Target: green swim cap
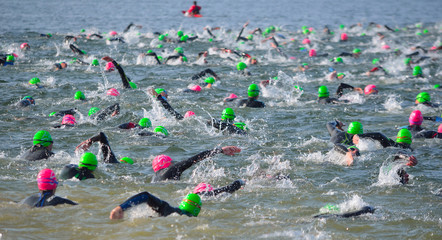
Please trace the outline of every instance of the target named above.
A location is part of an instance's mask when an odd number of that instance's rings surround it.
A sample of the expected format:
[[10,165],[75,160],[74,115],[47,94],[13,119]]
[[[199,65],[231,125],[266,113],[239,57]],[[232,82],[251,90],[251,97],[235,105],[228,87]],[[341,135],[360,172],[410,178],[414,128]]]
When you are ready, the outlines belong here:
[[85,32],[85,29],[81,29],[80,31],[81,33]]
[[321,98],[325,97],[329,97],[329,91],[327,87],[328,86],[320,86],[318,89],[318,97]]
[[99,64],[99,63],[98,59],[93,59],[91,63],[91,65],[96,66],[100,65]]
[[88,115],[89,116],[90,116],[94,114],[100,110],[100,109],[96,107],[93,107],[89,110]]
[[413,76],[415,76],[422,75],[422,71],[421,67],[417,65],[417,67],[416,65],[413,69]]
[[211,38],[209,38],[208,41],[211,42],[214,40]]
[[129,82],[130,87],[133,89],[137,89],[137,85],[133,82]]
[[335,62],[342,63],[343,63],[343,59],[340,57],[336,57],[335,60]]
[[175,48],[174,51],[178,53],[183,54],[184,52],[183,48],[179,47]]
[[182,56],[182,60],[183,62],[187,62],[188,60],[186,56]]
[[357,48],[356,47],[353,51],[353,53],[360,53],[361,51],[361,49]]
[[366,34],[365,33],[361,33],[360,36],[366,36]]
[[141,120],[140,118],[138,125],[139,125],[143,128],[150,128],[152,126],[151,121],[149,118],[142,118]]
[[155,92],[160,95],[161,93],[165,91],[165,89],[161,88],[157,88],[156,87]]
[[158,39],[161,41],[163,41],[165,39],[165,35],[159,35]]
[[222,113],[221,120],[228,120],[226,119],[232,120],[236,117],[234,112],[232,108],[228,108],[224,109]]
[[85,96],[81,91],[77,91],[75,94],[74,99],[77,100],[85,100]]
[[153,50],[149,50],[145,53],[150,54],[148,53],[153,53]]
[[353,134],[363,134],[363,128],[362,123],[354,121],[356,122],[351,122],[349,126],[348,127],[347,133],[355,135]]
[[201,199],[199,195],[194,193],[190,193],[184,198],[179,206],[179,209],[192,215],[196,217],[197,217],[201,209],[202,204]]
[[127,163],[131,165],[135,162],[131,159],[132,158],[127,157],[124,157],[120,159],[120,162],[125,163]]
[[423,103],[431,101],[431,98],[429,93],[425,92],[423,92],[419,93],[416,97],[416,101],[417,99],[418,103]]
[[435,89],[440,88],[440,84],[435,84],[434,87]]
[[307,29],[305,29],[304,31],[303,29],[303,34],[306,35],[310,33],[311,32]]
[[303,27],[302,25],[302,30],[308,29],[308,27],[304,25]]
[[36,84],[40,83],[40,79],[35,77],[36,78],[32,78],[29,82],[29,84],[33,85]]
[[47,147],[51,144],[53,143],[52,137],[48,131],[41,130],[36,133],[33,138],[33,145],[41,144],[43,147]]
[[248,41],[249,40],[253,40],[253,34],[252,36],[251,34],[247,36]]
[[255,97],[259,96],[259,92],[260,92],[259,88],[257,84],[251,84],[248,89],[248,97]]
[[372,65],[373,64],[375,65],[379,63],[379,59],[378,58],[374,58],[372,61]]
[[53,34],[49,33],[45,35],[48,37],[52,37],[52,35]]
[[182,42],[186,42],[187,40],[186,36],[188,35],[184,35],[180,37],[180,41]]
[[266,28],[264,32],[267,34],[268,34],[272,31],[271,30],[270,28]]
[[422,34],[422,32],[416,32],[416,35],[421,36]]
[[341,76],[345,77],[345,74],[343,73],[337,73],[337,77],[341,77]]
[[421,28],[422,26],[422,25],[418,23],[414,26],[416,26],[416,28]]
[[429,32],[428,29],[424,29],[423,32],[425,34],[427,34]]
[[204,80],[206,83],[213,84],[215,83],[215,79],[212,77],[208,77]]
[[55,115],[57,113],[55,112],[51,112],[49,115],[50,117]]
[[82,53],[86,55],[88,53],[84,50],[81,50]]
[[163,57],[161,56],[157,56],[157,57],[161,62],[163,59]]
[[243,122],[237,122],[233,124],[235,126],[243,130],[248,130],[248,129],[245,123]]
[[177,32],[177,36],[180,37],[184,35],[183,33],[184,32],[180,30],[180,31]]
[[16,58],[12,55],[8,55],[6,58],[6,61],[9,62],[13,62],[15,59]]
[[169,134],[167,130],[167,129],[162,126],[157,126],[154,130],[155,133],[162,133],[166,136],[170,135]]
[[163,48],[163,45],[162,44],[158,44],[157,47],[158,48]]
[[412,142],[412,135],[410,131],[408,129],[404,128],[398,132],[396,140],[397,143],[402,143],[411,144]]
[[344,29],[345,27],[346,26],[342,24],[338,27],[341,29]]
[[241,71],[247,68],[247,65],[243,62],[239,62],[236,67],[237,67],[237,70],[240,71]]
[[326,205],[320,209],[320,212],[323,213],[335,213],[335,214],[340,212],[340,211],[339,207],[331,204],[328,204]]
[[82,156],[79,163],[79,167],[82,168],[86,168],[92,171],[94,171],[96,168],[98,164],[98,163],[97,159],[95,155],[89,152],[85,152]]
[[404,61],[405,66],[406,65],[410,64],[411,60],[411,58],[405,58]]

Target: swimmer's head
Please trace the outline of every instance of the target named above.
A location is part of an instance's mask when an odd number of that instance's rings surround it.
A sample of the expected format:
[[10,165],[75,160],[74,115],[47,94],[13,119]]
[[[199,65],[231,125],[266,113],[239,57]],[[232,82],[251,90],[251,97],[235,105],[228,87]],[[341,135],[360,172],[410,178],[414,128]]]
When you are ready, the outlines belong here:
[[251,34],[247,36],[248,41],[249,40],[253,40],[253,34],[252,36]]
[[134,164],[134,162],[131,158],[127,157],[124,157],[120,159],[121,164],[122,163],[126,163],[132,165]]
[[153,159],[152,166],[154,171],[156,172],[162,169],[167,168],[171,165],[172,161],[171,157],[170,157],[166,155],[158,155]]
[[404,64],[407,65],[409,65],[411,62],[411,58],[405,58],[404,60]]
[[356,134],[363,134],[363,127],[361,123],[356,121],[355,122],[351,122],[348,127],[347,133],[355,135]]
[[415,110],[410,114],[409,119],[409,124],[412,125],[418,125],[420,126],[422,124],[423,120],[423,116],[420,110]]
[[228,120],[233,121],[235,118],[236,117],[234,112],[232,108],[225,108],[222,113],[221,120],[225,121]]
[[396,142],[399,143],[411,144],[412,142],[412,136],[411,132],[407,129],[404,128],[400,130],[397,135]]
[[236,67],[238,71],[241,71],[247,68],[247,65],[243,62],[239,62]]
[[50,169],[44,169],[39,172],[37,177],[38,189],[41,191],[47,191],[54,190],[57,188],[58,182],[56,177],[55,172]]
[[378,91],[375,85],[371,84],[372,85],[367,85],[364,90],[364,94],[366,95],[373,94],[377,94],[378,92]]
[[44,147],[47,147],[53,143],[52,137],[48,131],[41,130],[36,133],[33,138],[33,145],[35,145],[39,144]]
[[355,48],[354,50],[353,48],[353,53],[356,54],[360,54],[361,53],[361,49],[357,48]]
[[98,59],[93,59],[91,63],[92,66],[99,66],[99,62]]
[[26,96],[22,98],[22,100],[26,100],[30,102],[31,104],[35,105],[35,100],[30,96]]
[[148,128],[152,127],[151,120],[148,118],[143,118],[139,120],[138,125],[142,128]]
[[36,77],[34,78],[32,78],[29,82],[30,85],[34,85],[40,83],[40,79]]
[[250,98],[257,97],[259,96],[259,92],[260,92],[259,88],[257,84],[251,84],[248,89],[248,97]]
[[310,49],[309,51],[309,55],[310,57],[314,57],[317,56],[316,50],[314,49]]
[[210,84],[214,84],[215,83],[215,79],[212,77],[208,77],[203,81],[206,83]]
[[115,65],[111,62],[107,62],[105,68],[106,71],[114,71],[115,69]]
[[182,58],[181,56],[182,62],[187,62],[188,60],[186,56],[182,56]]
[[76,120],[74,116],[69,114],[68,114],[64,116],[63,115],[62,121],[62,125],[67,125],[74,126],[76,124]]
[[113,88],[110,88],[107,92],[106,94],[112,96],[120,96],[120,94],[117,89]]
[[26,50],[30,49],[30,47],[28,43],[22,43],[20,46],[20,47],[22,50]]
[[344,24],[340,24],[339,28],[341,29],[341,30],[345,28],[345,25]]
[[321,98],[328,98],[329,96],[329,91],[327,87],[328,86],[320,86],[318,89],[318,97]]
[[159,48],[163,48],[163,45],[161,44],[159,44],[155,47]]
[[184,118],[188,118],[192,116],[195,116],[195,113],[192,111],[187,111],[184,116]]
[[167,99],[168,95],[166,90],[162,88],[158,88],[154,90],[156,91],[155,92],[159,95],[164,96],[162,97]]
[[82,33],[86,31],[85,29],[81,29],[80,32]]
[[79,167],[82,168],[86,168],[90,170],[90,171],[94,171],[96,168],[98,164],[97,158],[96,157],[93,153],[87,152],[85,152],[82,156],[79,163]]
[[201,206],[202,204],[201,199],[198,195],[194,193],[190,193],[184,198],[179,206],[179,209],[192,215],[196,217],[197,217],[199,213],[201,210]]
[[157,126],[154,130],[155,133],[160,133],[164,135],[166,138],[169,134],[166,128],[162,126]]
[[185,53],[184,52],[183,48],[179,47],[178,47],[174,49],[175,52],[181,54]]
[[88,116],[91,116],[100,110],[100,109],[96,107],[92,107],[92,109],[91,107],[88,113]]
[[420,66],[418,65],[414,67],[413,70],[413,76],[417,76],[422,75],[422,70]]
[[177,36],[180,37],[182,37],[184,35],[183,30],[182,32],[181,30],[177,32]]
[[375,65],[379,63],[379,59],[378,58],[374,58],[372,61],[372,64]]
[[226,98],[233,99],[239,98],[238,97],[236,94],[232,93]]
[[15,61],[15,57],[12,55],[8,55],[6,58],[6,62],[14,62]]
[[74,99],[77,100],[86,100],[85,96],[81,91],[77,91],[74,96]]
[[199,184],[194,188],[193,193],[197,194],[199,193],[213,191],[214,189],[210,184],[202,183]]
[[337,78],[339,79],[343,79],[346,75],[343,73],[337,73]]
[[248,130],[248,129],[245,123],[243,122],[237,122],[233,124],[235,126],[243,130]]
[[416,97],[416,103],[421,103],[430,102],[431,100],[430,94],[426,92],[423,92],[419,93]]
[[165,35],[161,34],[160,36],[159,34],[158,40],[160,41],[164,41],[165,37]]
[[348,39],[348,35],[346,33],[342,33],[341,36],[341,41],[347,41]]
[[189,88],[189,89],[193,91],[200,92],[202,88],[198,85],[194,85]]
[[388,50],[389,48],[390,50],[390,46],[385,44],[386,45],[382,45],[382,49]]
[[311,43],[310,39],[306,38],[304,40],[303,38],[302,44],[310,44]]
[[111,36],[115,36],[119,34],[115,31],[112,31],[108,34]]
[[337,57],[334,59],[336,63],[343,63],[343,59],[341,57]]

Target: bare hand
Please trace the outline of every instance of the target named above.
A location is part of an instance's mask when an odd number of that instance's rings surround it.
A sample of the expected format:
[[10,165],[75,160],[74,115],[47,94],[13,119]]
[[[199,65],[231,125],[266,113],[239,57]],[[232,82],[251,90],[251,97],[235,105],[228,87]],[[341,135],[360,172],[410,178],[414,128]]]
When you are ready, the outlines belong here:
[[409,158],[409,162],[405,165],[410,166],[416,166],[418,162],[416,158],[414,156],[410,156]]
[[355,86],[354,91],[356,91],[361,94],[363,94],[364,93],[362,89],[357,87],[356,88]]
[[86,140],[81,143],[77,146],[75,151],[77,152],[81,150],[84,151],[85,151],[92,145],[92,141],[89,139],[87,140]]
[[124,215],[124,213],[123,209],[119,206],[115,208],[111,211],[109,218],[113,220],[116,219],[123,219]]
[[236,154],[234,153],[238,153],[241,152],[241,149],[235,146],[226,146],[222,148],[222,153],[226,155],[232,156]]
[[353,161],[353,156],[352,151],[351,153],[350,151],[346,153],[346,158],[347,166],[351,166],[352,165],[354,160]]

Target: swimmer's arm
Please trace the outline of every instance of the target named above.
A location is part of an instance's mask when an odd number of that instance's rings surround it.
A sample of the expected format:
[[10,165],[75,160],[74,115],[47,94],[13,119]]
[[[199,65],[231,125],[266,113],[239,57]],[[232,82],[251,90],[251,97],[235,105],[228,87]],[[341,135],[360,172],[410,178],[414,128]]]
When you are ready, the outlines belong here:
[[328,122],[326,125],[328,131],[331,136],[332,136],[338,133],[339,132],[343,131],[341,127],[345,125],[341,122],[342,121],[336,120],[332,122]]
[[165,109],[170,113],[178,120],[182,120],[184,117],[179,113],[173,109],[169,103],[166,100],[165,101],[161,95],[158,95],[157,98],[157,100],[159,100]]
[[247,26],[249,23],[250,22],[246,22],[243,26],[236,39],[236,41],[239,41],[244,30]]
[[215,72],[209,68],[207,69],[206,69],[199,73],[194,75],[193,77],[192,75],[192,80],[196,80],[206,75],[206,74],[210,74],[217,80],[219,80],[219,78]]
[[108,56],[106,56],[102,58],[102,60],[113,63],[117,69],[120,75],[124,88],[130,88],[130,83],[129,85],[130,80],[125,74],[125,73],[122,67],[112,58]]
[[231,193],[232,193],[238,190],[243,186],[245,185],[245,181],[243,180],[237,180],[232,183],[232,184],[219,188],[215,189],[212,191],[214,196],[218,195],[219,194],[224,192]]
[[354,90],[354,87],[348,84],[344,83],[340,83],[340,85],[339,85],[336,93],[340,98],[343,94],[343,90],[345,89],[349,89]]
[[152,52],[153,53],[147,53],[143,55],[148,56],[154,56],[156,61],[157,61],[158,65],[161,65],[161,63],[159,59],[158,58],[158,57],[156,53]]

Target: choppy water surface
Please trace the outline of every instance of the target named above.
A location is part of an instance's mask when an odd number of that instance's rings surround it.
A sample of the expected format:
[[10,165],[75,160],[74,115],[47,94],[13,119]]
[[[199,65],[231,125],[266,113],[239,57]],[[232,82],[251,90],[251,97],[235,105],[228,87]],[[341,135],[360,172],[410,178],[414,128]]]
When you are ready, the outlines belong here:
[[[238,2],[201,3],[204,17],[200,19],[183,18],[179,13],[190,5],[181,1],[158,2],[110,1],[99,3],[86,1],[2,2],[2,21],[0,43],[0,53],[16,52],[19,56],[14,66],[1,67],[0,162],[0,239],[74,239],[218,238],[254,239],[258,238],[315,239],[394,239],[403,238],[438,239],[442,238],[441,201],[441,140],[414,140],[412,146],[419,163],[408,171],[411,183],[402,186],[393,176],[380,171],[398,149],[382,149],[373,142],[363,141],[359,144],[362,154],[351,167],[346,167],[340,156],[333,153],[325,123],[337,118],[346,123],[360,120],[366,132],[380,131],[393,138],[399,126],[407,125],[409,114],[415,109],[421,110],[425,116],[439,116],[442,110],[414,105],[414,98],[421,91],[430,92],[433,102],[441,103],[441,91],[432,88],[434,84],[441,83],[440,52],[425,54],[433,59],[422,63],[424,78],[414,79],[403,63],[404,55],[398,56],[381,48],[384,43],[407,54],[413,52],[409,47],[419,45],[426,48],[440,44],[441,26],[439,1],[404,2],[398,10],[395,3],[372,2],[368,7],[364,1],[349,4],[339,0],[332,5],[323,1],[313,1],[309,4],[290,1],[267,2],[247,0]],[[76,145],[100,131],[106,133],[117,157],[129,156],[137,162],[133,166],[100,164],[96,171],[96,179],[81,182],[72,180],[61,181],[56,194],[76,201],[80,205],[29,209],[15,203],[36,192],[36,175],[42,168],[52,168],[58,173],[66,163],[79,163],[74,151]],[[237,179],[245,179],[248,183],[241,191],[213,199],[203,199],[203,209],[197,219],[180,216],[157,217],[145,204],[130,211],[122,222],[108,220],[110,210],[137,192],[148,191],[175,206],[200,182],[205,181],[216,187],[225,185]],[[123,90],[118,73],[103,73],[104,61],[99,68],[71,64],[63,71],[51,72],[52,64],[62,61],[68,62],[75,56],[63,42],[64,36],[77,34],[84,27],[87,33],[121,31],[131,22],[143,25],[141,29],[124,34],[127,44],[106,44],[104,40],[89,40],[81,38],[75,43],[89,54],[82,59],[87,61],[109,55],[120,63],[129,77],[140,87],[136,90]],[[179,161],[207,149],[234,144],[242,148],[242,152],[234,157],[219,155],[198,164],[187,171],[179,182],[151,183],[153,172],[151,165],[153,157],[164,153]],[[157,41],[152,32],[166,32],[173,37],[179,29],[201,37],[194,42],[180,44],[189,60],[186,64],[154,65],[153,61],[139,58],[139,54],[152,49],[165,58],[178,44],[164,44],[164,49],[156,49]],[[345,95],[351,104],[328,106],[316,104],[317,88],[326,84],[333,93],[341,81],[359,87],[376,84],[381,94],[368,97],[352,94]],[[281,29],[277,38],[286,54],[294,58],[285,60],[257,35],[252,43],[238,44],[233,40],[246,20],[251,20],[247,32],[257,27],[265,28],[273,24]],[[253,74],[249,77],[237,75],[234,62],[209,50],[208,64],[197,61],[197,53],[214,47],[238,48],[258,58],[259,64],[248,68]],[[224,135],[206,126],[205,121],[211,116],[218,118],[225,107],[233,107],[238,120],[248,123],[249,136]],[[245,98],[248,85],[276,77],[278,81],[262,90],[260,99],[268,106],[263,109],[238,108],[221,100],[231,92]],[[327,58],[308,58],[307,52],[298,50],[304,37],[299,29],[303,24],[318,30],[310,38],[318,53],[328,52],[332,57],[357,47],[364,51],[359,59],[344,57],[344,65],[332,65]],[[28,162],[22,159],[23,153],[31,146],[33,134],[42,129],[50,130],[54,141],[55,156],[48,161]],[[172,133],[165,139],[137,136],[135,132],[119,130],[116,125],[149,116],[154,126],[163,125]],[[352,210],[368,204],[375,207],[376,213],[349,219],[312,219],[326,203],[338,204],[342,210]],[[150,86],[168,89],[170,104],[182,114],[189,110],[194,111],[198,117],[177,122],[145,92]],[[214,70],[221,78],[211,90],[204,90],[198,94],[186,94],[181,91],[198,82],[190,80],[191,76],[207,68]],[[104,122],[95,122],[88,119],[87,113],[90,107],[105,107],[115,102],[121,103],[121,114]],[[62,119],[47,117],[50,112],[75,108],[79,109],[78,126],[70,129],[51,129]],[[366,76],[373,58],[380,58],[389,75]],[[14,106],[25,95],[33,95],[37,104],[31,108],[19,109]],[[333,67],[347,75],[343,80],[327,81],[328,67]],[[382,29],[368,29],[367,24],[372,21],[400,29],[395,34]],[[272,175],[280,173],[290,175],[291,180],[273,181],[261,176],[263,172]],[[45,87],[41,89],[30,88],[27,83],[32,77],[39,77]],[[212,43],[203,26],[221,27]],[[82,90],[89,100],[85,103],[73,101],[74,92]],[[339,30],[338,24],[351,25],[358,22],[363,23],[363,27]],[[118,88],[121,97],[105,96],[110,87]],[[335,33],[332,37],[321,33],[327,23]],[[22,42],[28,42],[32,49],[22,53],[18,48]],[[310,69],[304,73],[297,70],[302,62],[310,63]],[[339,42],[339,34],[345,31],[349,36],[349,42]],[[423,125],[428,129],[437,129],[436,123],[425,121]],[[41,38],[39,33],[53,33],[52,39]],[[303,94],[294,90],[294,84],[304,88]],[[386,36],[382,41],[375,35],[380,31]],[[429,34],[417,35],[427,28]],[[99,153],[95,145],[90,151]]]

